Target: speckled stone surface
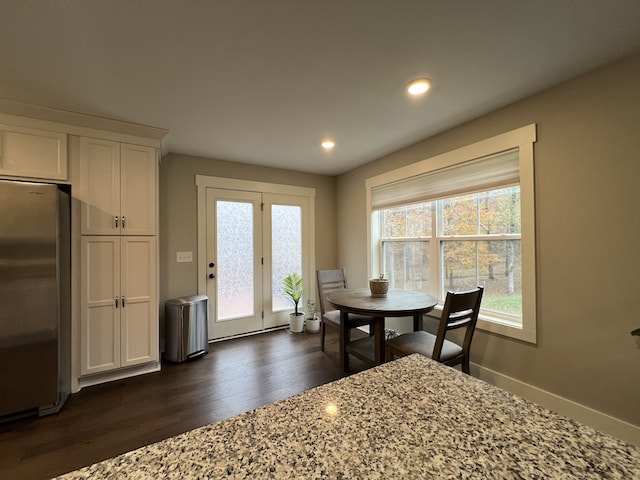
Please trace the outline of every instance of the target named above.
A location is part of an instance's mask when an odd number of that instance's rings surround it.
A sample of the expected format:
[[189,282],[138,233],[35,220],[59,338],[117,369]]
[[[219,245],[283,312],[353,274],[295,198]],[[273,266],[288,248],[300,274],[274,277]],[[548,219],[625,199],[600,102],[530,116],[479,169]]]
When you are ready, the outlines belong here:
[[587,427],[476,379],[417,355],[413,355],[305,392],[247,413],[179,435],[59,477],[66,479],[432,479],[640,479],[640,449]]

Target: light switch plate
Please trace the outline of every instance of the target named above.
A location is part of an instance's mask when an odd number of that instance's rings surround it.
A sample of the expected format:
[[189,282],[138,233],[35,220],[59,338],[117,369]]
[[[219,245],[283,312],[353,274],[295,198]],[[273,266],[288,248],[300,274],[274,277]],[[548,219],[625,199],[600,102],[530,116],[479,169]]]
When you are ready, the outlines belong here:
[[180,263],[191,262],[193,261],[193,257],[192,252],[188,251],[190,252],[177,252],[176,255],[176,261]]

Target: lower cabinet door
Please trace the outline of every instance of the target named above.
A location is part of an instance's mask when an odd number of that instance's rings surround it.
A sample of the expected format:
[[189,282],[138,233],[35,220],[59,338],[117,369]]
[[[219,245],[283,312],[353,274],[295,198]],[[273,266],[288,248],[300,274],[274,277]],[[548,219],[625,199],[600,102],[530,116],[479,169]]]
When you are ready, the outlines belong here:
[[155,237],[135,236],[121,237],[121,277],[120,344],[121,366],[129,366],[158,360],[158,320],[156,294],[156,264]]
[[156,294],[156,237],[82,236],[81,337],[81,375],[104,372],[128,366],[150,362],[158,359],[158,320]]
[[81,258],[82,268],[81,291],[81,374],[91,374],[120,368],[120,236],[96,236],[94,237],[82,237],[82,254]]

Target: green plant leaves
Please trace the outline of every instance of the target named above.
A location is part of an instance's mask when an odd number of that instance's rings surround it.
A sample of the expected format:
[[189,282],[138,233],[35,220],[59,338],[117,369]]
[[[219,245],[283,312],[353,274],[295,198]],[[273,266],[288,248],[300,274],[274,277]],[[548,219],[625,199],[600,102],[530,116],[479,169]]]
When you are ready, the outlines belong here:
[[283,279],[283,291],[284,293],[294,305],[296,316],[298,313],[298,304],[304,292],[303,284],[303,280],[301,276],[296,272],[292,273]]

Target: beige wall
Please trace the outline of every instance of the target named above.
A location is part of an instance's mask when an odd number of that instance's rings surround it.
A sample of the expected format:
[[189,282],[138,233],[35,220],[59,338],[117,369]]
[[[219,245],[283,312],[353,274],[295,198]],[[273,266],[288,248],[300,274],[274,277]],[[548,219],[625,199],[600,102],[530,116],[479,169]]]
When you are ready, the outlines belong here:
[[[269,168],[170,153],[161,160],[160,171],[160,291],[161,318],[164,314],[163,309],[164,301],[168,299],[197,293],[197,191],[195,183],[196,174],[228,178],[316,188],[315,204],[316,268],[334,268],[337,257],[335,178],[326,176],[306,174],[279,169]],[[192,251],[194,256],[194,261],[190,263],[176,263],[176,255],[177,251]]]
[[482,332],[476,333],[471,361],[636,425],[640,425],[640,340],[629,333],[640,326],[640,315],[637,310],[640,282],[640,210],[640,54],[551,89],[375,161],[338,178],[338,263],[349,269],[352,283],[364,285],[367,279],[365,190],[364,183],[366,178],[532,123],[537,123],[538,140],[535,146],[535,166],[538,344],[533,345]]

